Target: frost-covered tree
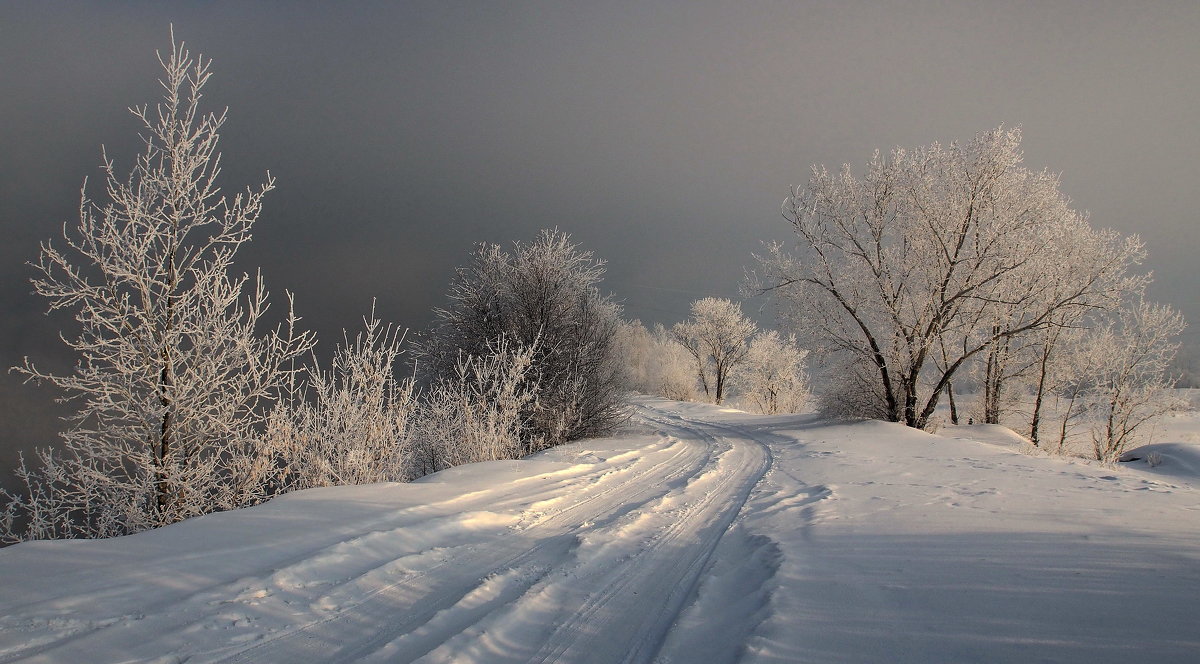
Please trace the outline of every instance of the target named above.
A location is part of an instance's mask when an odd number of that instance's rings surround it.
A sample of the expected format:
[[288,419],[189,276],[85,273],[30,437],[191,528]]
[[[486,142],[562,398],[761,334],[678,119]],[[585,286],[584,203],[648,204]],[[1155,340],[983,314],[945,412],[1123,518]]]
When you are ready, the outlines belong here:
[[1038,335],[999,336],[982,354],[982,359],[979,363],[980,383],[982,387],[980,421],[986,424],[1000,424],[1002,418],[1014,408],[1022,395],[1018,389],[1034,370],[1038,359],[1035,355],[1037,348]]
[[[1093,230],[1082,215],[1068,215],[1049,227],[1055,233],[1049,237],[1055,250],[1045,252],[1031,267],[1032,278],[1070,287],[1086,286],[1086,290],[1072,306],[1059,307],[1049,313],[1038,327],[1016,335],[997,334],[997,339],[981,354],[980,367],[982,394],[982,420],[987,423],[997,423],[1028,384],[1034,383],[1035,399],[1033,421],[1040,416],[1036,385],[1044,380],[1044,367],[1054,365],[1054,355],[1061,351],[1062,330],[1087,326],[1089,321],[1116,309],[1129,298],[1143,290],[1149,281],[1149,275],[1130,274],[1129,268],[1144,259],[1144,249],[1138,237],[1124,239],[1112,230]],[[1028,304],[1000,300],[992,309],[992,333],[1020,327],[1032,311]]]
[[1090,410],[1088,399],[1096,357],[1085,342],[1095,333],[1096,327],[1115,314],[1106,311],[1080,320],[1069,326],[1064,325],[1047,328],[1039,341],[1038,366],[1035,373],[1032,391],[1034,402],[1030,420],[1031,441],[1034,445],[1061,454],[1069,453],[1077,431],[1087,425]]
[[[837,363],[853,368],[855,380],[843,384],[870,387],[864,394],[882,401],[868,410],[923,429],[955,375],[968,362],[1018,336],[1044,329],[1065,312],[1089,310],[1112,302],[1114,285],[1141,256],[1141,242],[1091,228],[1084,216],[1071,209],[1055,175],[1021,167],[1020,131],[1000,129],[981,134],[967,144],[933,145],[910,151],[897,148],[886,156],[876,152],[861,179],[847,165],[837,174],[814,166],[807,188],[794,188],[782,208],[797,237],[796,255],[775,244],[760,259],[763,273],[752,285],[781,298],[790,321],[804,334],[806,343],[825,354],[844,355]],[[869,366],[870,385],[860,384]]]
[[653,368],[657,393],[669,399],[680,401],[697,401],[699,397],[698,384],[694,360],[690,352],[676,341],[671,331],[660,323],[656,323],[652,332],[656,354]]
[[1093,452],[1096,459],[1113,462],[1135,441],[1139,439],[1158,417],[1179,407],[1172,393],[1175,378],[1167,374],[1179,346],[1176,339],[1185,327],[1183,317],[1169,306],[1147,302],[1139,298],[1119,310],[1115,315],[1082,338],[1080,349],[1084,359],[1081,389],[1088,411]]
[[653,330],[649,330],[638,320],[623,326],[620,338],[621,354],[625,361],[627,378],[631,389],[647,394],[652,394],[679,401],[695,401],[697,397],[697,381],[694,360],[684,347],[680,345],[663,325],[656,323]]
[[460,269],[450,289],[448,306],[436,311],[436,324],[418,349],[417,368],[426,379],[435,381],[456,376],[462,357],[485,358],[501,341],[515,348],[533,349],[530,381],[537,386],[537,399],[526,408],[527,452],[546,445],[610,432],[624,418],[624,378],[616,339],[621,324],[620,307],[597,288],[604,273],[604,263],[571,242],[569,236],[556,230],[543,230],[532,243],[515,243],[511,253],[489,243],[479,247],[470,266]]
[[[1070,385],[1074,379],[1076,363],[1070,352],[1063,351],[1077,345],[1082,328],[1063,321],[1058,321],[1041,331],[1035,338],[1033,345],[1034,364],[1031,375],[1033,403],[1030,415],[1029,439],[1034,447],[1040,447],[1043,441],[1042,428],[1045,409],[1048,397],[1067,395],[1074,392]],[[1071,416],[1071,409],[1069,404],[1064,420],[1063,433],[1059,438],[1060,452],[1065,439],[1065,428]]]
[[672,329],[673,338],[693,357],[696,374],[706,397],[716,404],[722,403],[731,371],[745,359],[749,349],[749,339],[756,331],[757,326],[744,315],[740,305],[727,299],[708,297],[692,302],[690,319],[676,324]]
[[103,155],[104,191],[101,201],[82,196],[78,224],[64,227],[62,245],[43,243],[34,281],[35,291],[49,300],[49,309],[74,312],[77,328],[61,336],[79,358],[72,372],[60,374],[43,371],[28,360],[15,370],[61,389],[65,401],[77,404],[60,452],[42,451],[40,468],[23,467],[24,495],[8,495],[8,512],[26,520],[30,528],[9,537],[109,536],[132,532],[259,500],[273,470],[259,458],[255,443],[268,412],[287,377],[292,360],[311,349],[312,337],[296,333],[289,300],[288,324],[273,331],[259,331],[269,303],[262,279],[233,275],[234,253],[248,240],[273,180],[230,199],[220,194],[218,136],[226,115],[200,111],[201,92],[210,78],[209,61],[192,56],[172,35],[172,50],[158,58],[164,70],[162,103],[130,109],[142,124],[143,149],[128,176],[119,175],[113,159]]
[[616,342],[624,367],[623,371],[627,386],[632,390],[647,394],[656,394],[653,366],[656,358],[655,340],[651,333],[639,319],[622,323],[618,331]]
[[757,334],[751,342],[744,362],[733,375],[733,381],[741,400],[748,406],[759,413],[770,414],[800,412],[810,397],[805,367],[807,351],[800,348],[795,334],[783,338],[775,329]]

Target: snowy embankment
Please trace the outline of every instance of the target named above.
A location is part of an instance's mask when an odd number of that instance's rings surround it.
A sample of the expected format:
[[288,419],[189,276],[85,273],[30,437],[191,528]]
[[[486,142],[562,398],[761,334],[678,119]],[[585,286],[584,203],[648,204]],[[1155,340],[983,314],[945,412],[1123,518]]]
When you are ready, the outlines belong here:
[[575,443],[520,461],[477,464],[445,471],[416,482],[304,491],[249,509],[197,518],[162,530],[106,541],[35,542],[0,550],[0,661],[313,662],[429,662],[1035,661],[1193,661],[1200,650],[1200,482],[1177,466],[1106,468],[1086,463],[1020,455],[1000,445],[971,441],[972,427],[953,428],[936,437],[884,423],[832,424],[807,417],[760,417],[695,404],[641,400],[629,435]]

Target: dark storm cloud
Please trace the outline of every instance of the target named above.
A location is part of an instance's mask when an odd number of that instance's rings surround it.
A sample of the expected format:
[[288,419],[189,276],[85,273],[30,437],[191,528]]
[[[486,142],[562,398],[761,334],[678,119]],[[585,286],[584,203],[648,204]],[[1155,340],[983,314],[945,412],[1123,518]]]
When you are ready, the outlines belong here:
[[[0,364],[13,365],[25,354],[62,363],[52,324],[29,293],[27,259],[75,213],[81,179],[96,175],[101,142],[125,165],[136,146],[136,124],[123,109],[156,96],[154,50],[166,46],[168,23],[195,49],[215,59],[208,101],[231,109],[222,140],[227,188],[258,184],[268,169],[278,180],[242,264],[261,267],[273,291],[295,290],[300,313],[329,343],[364,314],[375,296],[385,317],[419,329],[475,241],[509,242],[557,225],[610,263],[608,287],[626,302],[631,316],[668,323],[683,317],[688,301],[704,293],[731,296],[759,241],[788,237],[777,208],[789,185],[804,182],[809,164],[863,163],[875,148],[963,139],[1002,123],[1024,125],[1027,165],[1063,172],[1064,190],[1101,225],[1144,235],[1158,282],[1154,293],[1200,321],[1192,256],[1200,242],[1189,195],[1200,138],[1193,115],[1200,104],[1200,10],[1195,3],[902,3],[525,3],[27,3],[0,4],[0,246]],[[29,427],[8,415],[0,446],[28,445]],[[0,411],[29,410],[6,376]]]

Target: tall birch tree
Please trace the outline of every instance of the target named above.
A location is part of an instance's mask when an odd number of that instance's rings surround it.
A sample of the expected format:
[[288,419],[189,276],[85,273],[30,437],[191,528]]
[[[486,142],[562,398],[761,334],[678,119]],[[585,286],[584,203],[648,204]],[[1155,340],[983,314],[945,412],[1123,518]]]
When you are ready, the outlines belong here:
[[34,520],[29,536],[109,536],[167,524],[195,515],[261,499],[272,465],[256,457],[255,440],[294,360],[312,348],[312,336],[296,332],[290,302],[281,328],[260,332],[269,297],[261,278],[234,274],[234,254],[248,241],[274,179],[228,199],[220,190],[219,132],[227,115],[201,111],[201,94],[210,77],[210,60],[193,56],[171,33],[171,51],[160,55],[163,97],[157,105],[130,108],[141,124],[144,146],[127,177],[119,174],[115,161],[103,153],[104,192],[97,201],[82,193],[77,225],[64,225],[62,245],[44,242],[36,264],[35,291],[49,300],[49,310],[73,311],[78,326],[60,336],[79,358],[73,372],[45,372],[27,359],[17,370],[33,380],[51,383],[63,392],[63,400],[79,405],[63,438],[63,452],[42,452],[43,471],[25,471],[28,496],[9,496],[10,514],[41,496],[55,518]]

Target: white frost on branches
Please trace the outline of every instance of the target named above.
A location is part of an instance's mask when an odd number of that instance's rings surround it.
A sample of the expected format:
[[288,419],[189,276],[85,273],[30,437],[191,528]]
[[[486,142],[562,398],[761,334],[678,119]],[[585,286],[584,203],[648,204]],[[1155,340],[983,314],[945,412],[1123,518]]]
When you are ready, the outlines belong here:
[[692,357],[696,374],[705,396],[717,405],[723,402],[731,373],[744,361],[749,350],[749,340],[758,327],[744,315],[740,305],[727,299],[708,297],[692,302],[690,319],[676,324],[672,329],[672,336]]
[[397,327],[383,325],[373,311],[364,320],[364,328],[352,341],[346,336],[336,351],[329,370],[322,370],[315,360],[306,370],[303,382],[272,412],[264,441],[265,451],[276,460],[283,473],[279,489],[285,491],[324,486],[349,485],[388,481],[406,481],[418,477],[413,467],[413,434],[416,405],[414,386],[412,379],[397,380],[394,372],[403,337]]
[[846,166],[836,174],[814,166],[807,188],[794,188],[782,208],[797,237],[796,256],[775,245],[761,258],[762,274],[753,285],[782,299],[791,323],[824,355],[831,355],[857,379],[840,386],[867,390],[853,397],[876,396],[882,401],[867,410],[915,427],[925,427],[956,373],[971,361],[1021,336],[1038,332],[1099,307],[1110,307],[1125,291],[1126,271],[1144,254],[1139,240],[1092,229],[1084,216],[1071,209],[1055,175],[1021,167],[1020,131],[1000,129],[980,134],[967,144],[933,145],[910,151],[897,148],[886,156],[876,152],[861,179]]
[[1139,298],[1121,309],[1103,324],[1084,336],[1080,346],[1083,374],[1079,385],[1089,414],[1089,434],[1095,458],[1114,463],[1133,443],[1142,440],[1155,419],[1177,408],[1179,404],[1172,394],[1173,379],[1168,370],[1179,346],[1175,340],[1185,327],[1183,317],[1169,306],[1147,302]]
[[670,332],[662,325],[656,323],[653,330],[649,330],[638,320],[622,326],[619,343],[626,368],[627,381],[631,389],[647,394],[655,394],[678,401],[696,401],[698,397],[698,385],[694,360],[685,348],[675,341]]
[[418,421],[414,459],[420,475],[467,463],[518,458],[524,453],[524,447],[540,448],[546,446],[536,438],[540,433],[528,431],[525,414],[538,403],[539,387],[531,373],[538,346],[517,346],[502,337],[488,346],[481,355],[460,355],[455,364],[453,373],[438,380],[424,400]]
[[291,361],[311,349],[312,336],[296,332],[289,302],[286,325],[264,334],[257,331],[269,305],[261,277],[231,276],[235,252],[248,240],[273,180],[229,199],[219,192],[220,154],[215,150],[225,115],[200,112],[201,91],[209,79],[209,61],[193,57],[172,37],[172,50],[161,58],[164,98],[157,106],[130,109],[143,125],[144,148],[127,177],[118,175],[114,161],[104,155],[105,193],[101,203],[82,195],[78,224],[63,229],[64,247],[43,243],[34,284],[37,293],[49,299],[49,309],[73,311],[79,328],[61,338],[80,358],[72,373],[43,372],[28,360],[18,370],[32,380],[49,382],[64,392],[64,400],[79,405],[59,452],[39,451],[40,468],[21,470],[27,493],[8,496],[8,512],[30,525],[19,537],[110,536],[171,523],[195,515],[262,500],[274,469],[258,457],[256,438],[288,375]]
[[803,410],[810,398],[804,360],[809,352],[800,348],[795,334],[784,338],[775,330],[760,332],[751,342],[744,362],[733,375],[734,384],[743,406],[764,414],[797,413]]
[[619,305],[597,288],[604,274],[604,263],[571,241],[569,236],[556,230],[543,230],[532,243],[515,243],[511,254],[497,245],[481,244],[468,267],[461,268],[450,290],[448,306],[436,311],[437,324],[418,350],[418,368],[432,382],[457,377],[463,357],[486,358],[501,341],[514,353],[531,350],[530,383],[538,388],[536,406],[531,403],[525,413],[526,453],[569,440],[610,433],[624,417],[622,364],[617,354],[617,337],[621,322]]

